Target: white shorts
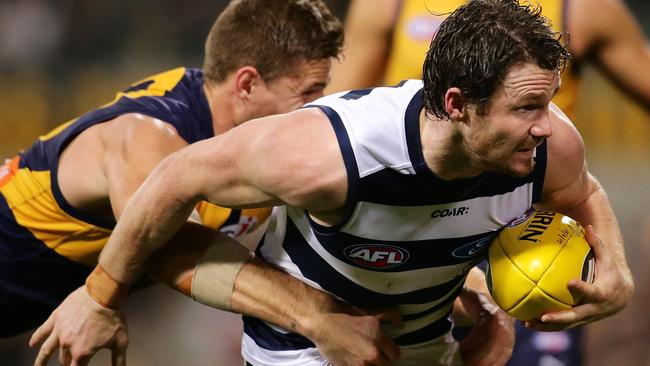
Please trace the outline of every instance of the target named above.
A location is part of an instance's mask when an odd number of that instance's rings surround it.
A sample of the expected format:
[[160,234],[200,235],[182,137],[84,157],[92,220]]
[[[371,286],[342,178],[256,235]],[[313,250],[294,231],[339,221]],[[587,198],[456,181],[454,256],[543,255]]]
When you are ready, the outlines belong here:
[[[460,356],[458,343],[453,338],[450,331],[448,333],[432,341],[420,344],[401,347],[401,357],[393,366],[462,366],[463,364]],[[244,334],[242,341],[242,356],[249,363],[255,366],[331,366],[331,364],[323,358],[316,348],[311,348],[298,350],[280,351],[272,351],[259,347],[249,335]]]

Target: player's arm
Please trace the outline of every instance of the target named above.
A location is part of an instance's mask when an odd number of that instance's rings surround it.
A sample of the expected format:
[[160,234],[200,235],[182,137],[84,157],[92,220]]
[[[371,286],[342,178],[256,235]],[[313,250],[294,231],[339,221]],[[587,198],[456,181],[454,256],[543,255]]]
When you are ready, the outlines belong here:
[[576,219],[587,228],[587,239],[594,252],[596,263],[596,279],[592,285],[578,280],[569,281],[569,288],[583,295],[583,304],[566,311],[542,315],[542,322],[533,322],[529,324],[540,330],[554,330],[588,323],[611,315],[623,309],[629,303],[634,287],[631,273],[626,261],[622,237],[618,223],[605,191],[595,177],[589,173],[585,160],[583,141],[575,128],[556,106],[551,105],[551,122],[553,134],[548,140],[547,167],[542,197],[538,205],[544,208],[561,212]]
[[327,88],[326,93],[377,86],[381,84],[390,47],[390,40],[400,1],[396,0],[355,0],[350,3],[345,22],[345,32],[346,44],[344,53],[339,63],[334,62],[332,69],[332,79]]
[[[94,151],[98,151],[93,164],[100,166],[100,173],[94,176],[92,184],[100,187],[99,191],[108,196],[114,216],[118,218],[133,193],[157,163],[170,153],[188,145],[178,135],[173,127],[161,121],[139,114],[126,114],[97,126],[86,132],[94,134],[86,140],[80,137],[79,143],[87,143],[92,140]],[[82,318],[78,306],[68,312],[56,310],[50,317],[34,334],[30,342],[32,346],[45,340],[34,364],[43,365],[55,350],[59,348],[59,361],[64,364],[90,359],[88,350],[93,351],[94,345],[87,347],[85,338],[80,346],[74,335],[91,326],[93,321],[99,320],[104,322],[105,328],[97,337],[99,345],[113,348],[113,364],[120,365],[125,362],[125,350],[128,343],[125,322],[120,309],[110,309],[94,301],[82,287],[67,298],[75,297],[80,301],[83,307],[92,311],[92,316],[79,323],[80,327],[76,329],[54,327],[55,323],[74,321]],[[75,176],[61,173],[60,184],[64,187],[76,187]]]
[[[229,265],[227,256],[206,258],[206,248],[199,239],[183,247],[168,245],[154,254],[147,263],[147,267],[152,266],[164,269],[157,272],[156,279],[169,285],[207,305],[214,306],[215,301],[223,302],[221,286],[228,285],[232,287],[228,300],[230,311],[256,317],[293,332],[299,333],[313,341],[323,356],[333,364],[363,364],[369,362],[374,365],[384,365],[385,359],[395,360],[399,355],[399,348],[380,330],[380,321],[402,322],[397,311],[371,315],[337,300],[332,296],[309,286],[259,259],[255,258],[243,265],[237,274],[235,282],[229,283],[222,278],[221,269]],[[240,245],[232,239],[220,233],[211,245]],[[196,286],[194,281],[201,281],[204,285]],[[350,344],[356,345],[351,349]]]
[[[306,109],[287,115],[275,116],[249,122],[216,138],[194,144],[167,158],[154,170],[129,203],[99,261],[118,286],[130,283],[146,258],[180,227],[198,200],[207,200],[223,206],[244,207],[286,203],[309,209],[315,217],[325,223],[345,201],[347,190],[347,175],[333,129],[324,115],[318,109]],[[398,348],[380,331],[376,318],[366,317],[351,318],[334,312],[325,312],[327,316],[309,310],[324,308],[328,301],[320,301],[322,294],[309,301],[307,286],[288,286],[278,291],[273,290],[280,284],[288,284],[287,276],[278,272],[269,273],[268,269],[249,263],[237,274],[234,293],[230,296],[233,309],[273,320],[272,313],[279,312],[282,322],[275,322],[301,332],[315,342],[326,358],[338,362],[374,360],[379,365],[395,359],[399,354]],[[347,352],[346,340],[354,340],[359,346],[358,352]],[[332,330],[348,328],[343,337],[339,331]],[[265,302],[259,302],[259,296],[266,296]],[[262,280],[254,283],[250,278]]]
[[630,11],[622,0],[576,0],[569,3],[568,29],[570,33],[569,46],[572,53],[578,60],[591,59],[596,62],[605,73],[624,90],[650,109],[650,46],[644,36],[638,23]]
[[308,109],[286,115],[274,116],[248,122],[220,136],[193,144],[163,160],[147,179],[130,201],[98,262],[117,283],[130,285],[148,257],[179,230],[198,201],[206,200],[225,207],[260,207],[287,203],[318,212],[325,212],[344,205],[347,187],[346,173],[333,129],[324,116],[318,110]]
[[[362,361],[373,360],[376,355],[390,355],[393,360],[400,350],[380,331],[378,317],[365,316],[353,308],[343,305],[328,295],[309,287],[284,273],[278,271],[258,260],[252,261],[239,243],[206,227],[184,223],[175,237],[149,260],[147,268],[154,278],[176,288],[183,293],[205,304],[257,317],[303,334],[320,346],[328,359]],[[99,348],[108,347],[113,349],[114,365],[121,365],[125,362],[124,351],[126,344],[124,325],[119,309],[111,309],[101,306],[90,298],[86,292],[86,288],[82,287],[69,296],[50,319],[35,333],[30,343],[34,344],[54,330],[59,335],[47,338],[35,364],[44,364],[60,342],[63,346],[59,353],[61,360],[87,361]],[[96,268],[93,288],[87,288],[110,305],[117,305],[128,284],[116,282],[108,272],[103,271],[98,277]],[[354,352],[348,352],[346,342],[353,342],[361,347]],[[75,322],[60,319],[66,314],[73,318]],[[137,243],[128,242],[125,247],[137,246]],[[116,167],[125,165],[112,161]],[[90,308],[91,316],[84,314]],[[120,223],[127,219],[122,217]]]

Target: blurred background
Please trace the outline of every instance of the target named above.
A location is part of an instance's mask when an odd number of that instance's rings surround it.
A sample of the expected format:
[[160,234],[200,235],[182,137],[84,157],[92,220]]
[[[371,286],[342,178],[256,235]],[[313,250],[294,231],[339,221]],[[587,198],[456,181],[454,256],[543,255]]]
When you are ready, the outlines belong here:
[[[228,1],[222,0],[193,0],[189,3],[171,0],[146,1],[142,0],[0,0],[0,158],[12,157],[22,148],[28,147],[38,135],[111,99],[115,92],[146,76],[179,66],[201,67],[204,39],[213,21]],[[586,365],[650,365],[650,319],[647,315],[647,304],[650,299],[650,151],[650,115],[615,89],[599,71],[588,67],[585,71],[576,123],[585,140],[590,168],[607,189],[623,230],[628,260],[636,279],[636,292],[631,303],[622,313],[588,327]],[[213,310],[193,302],[169,289],[157,286],[137,292],[129,298],[126,308],[130,331],[129,365],[241,365],[239,350],[241,323],[238,316]],[[0,341],[0,365],[15,366],[32,365],[36,352],[27,348],[28,334]],[[647,37],[650,33],[650,3],[646,0],[626,0],[629,6],[641,24]],[[333,11],[344,19],[347,0],[327,0]],[[109,352],[103,351],[90,365],[110,365]]]

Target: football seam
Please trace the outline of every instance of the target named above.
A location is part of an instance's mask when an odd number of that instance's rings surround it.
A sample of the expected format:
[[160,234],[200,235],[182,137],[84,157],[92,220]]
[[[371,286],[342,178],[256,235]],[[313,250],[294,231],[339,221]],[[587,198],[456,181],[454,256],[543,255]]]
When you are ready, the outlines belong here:
[[[549,264],[544,270],[541,275],[538,281],[533,280],[528,274],[524,272],[522,268],[517,264],[505,249],[500,241],[498,241],[500,247],[505,256],[510,260],[524,277],[531,281],[534,285],[516,304],[505,311],[509,311],[521,303],[522,299],[523,300],[531,294],[535,288],[539,288],[537,283],[542,280],[542,279],[553,264],[559,255],[566,246],[570,240],[567,240],[553,258]],[[568,304],[567,304],[544,291],[540,289],[541,292],[548,296],[552,299],[568,306],[573,306]]]
[[527,279],[534,283],[534,286],[517,302],[511,307],[507,309],[503,309],[507,312],[511,310],[521,303],[521,301],[530,295],[536,286],[536,283],[524,272],[522,270],[516,263],[503,246],[500,240],[498,242],[499,246],[504,254],[515,266]]
[[[568,244],[571,238],[568,238],[554,257],[553,259],[544,271],[540,277],[539,281],[538,282],[542,280],[547,272],[551,267],[559,256],[560,254],[565,248]],[[558,302],[569,306],[574,306],[569,304],[568,304],[553,296],[540,288],[540,291],[548,296],[554,300]],[[536,287],[538,287],[536,282]]]

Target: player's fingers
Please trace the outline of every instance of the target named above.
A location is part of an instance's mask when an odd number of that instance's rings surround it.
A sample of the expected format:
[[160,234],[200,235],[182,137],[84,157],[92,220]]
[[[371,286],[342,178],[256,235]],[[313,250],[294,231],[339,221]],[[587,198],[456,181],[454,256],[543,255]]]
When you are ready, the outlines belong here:
[[401,354],[400,348],[395,344],[391,338],[387,337],[382,337],[379,341],[379,346],[382,352],[385,356],[389,362],[389,364],[398,360]]
[[592,225],[588,225],[585,229],[585,238],[590,247],[592,248],[596,261],[608,260],[611,256],[605,254],[607,249],[603,243],[599,235],[595,233],[595,231]]
[[80,357],[75,357],[73,358],[71,364],[70,362],[70,366],[87,366],[90,360],[90,356],[82,356]]
[[371,365],[374,366],[391,366],[391,362],[383,355],[380,355],[376,360],[372,361]]
[[123,345],[117,345],[113,347],[112,352],[112,366],[126,366],[126,345],[122,346]]
[[377,317],[381,323],[389,323],[398,328],[403,328],[403,321],[402,316],[397,307],[390,307],[392,308],[387,308],[372,310],[368,312]]
[[592,302],[600,300],[601,295],[597,286],[588,283],[583,281],[574,279],[569,281],[568,284],[569,291],[573,294],[578,296],[582,299],[581,302],[586,303]]
[[45,341],[40,348],[35,361],[34,366],[45,366],[49,360],[54,351],[58,346],[58,338],[51,334]]
[[542,331],[555,331],[574,327],[588,322],[598,311],[596,306],[592,304],[584,304],[576,306],[569,310],[547,313],[543,315],[539,320],[533,320],[525,322],[526,327]]
[[567,325],[562,325],[555,323],[546,323],[536,320],[532,320],[524,322],[524,326],[529,329],[546,332],[557,331],[562,330],[567,328]]
[[69,349],[66,348],[61,346],[59,348],[59,354],[58,358],[60,364],[66,366],[70,365],[72,361],[72,357],[69,350]]
[[112,357],[112,366],[126,366],[126,352],[122,352],[124,353],[114,353]]
[[36,345],[41,343],[46,338],[50,335],[53,329],[54,325],[54,311],[48,318],[33,334],[29,341],[29,347],[33,347]]

